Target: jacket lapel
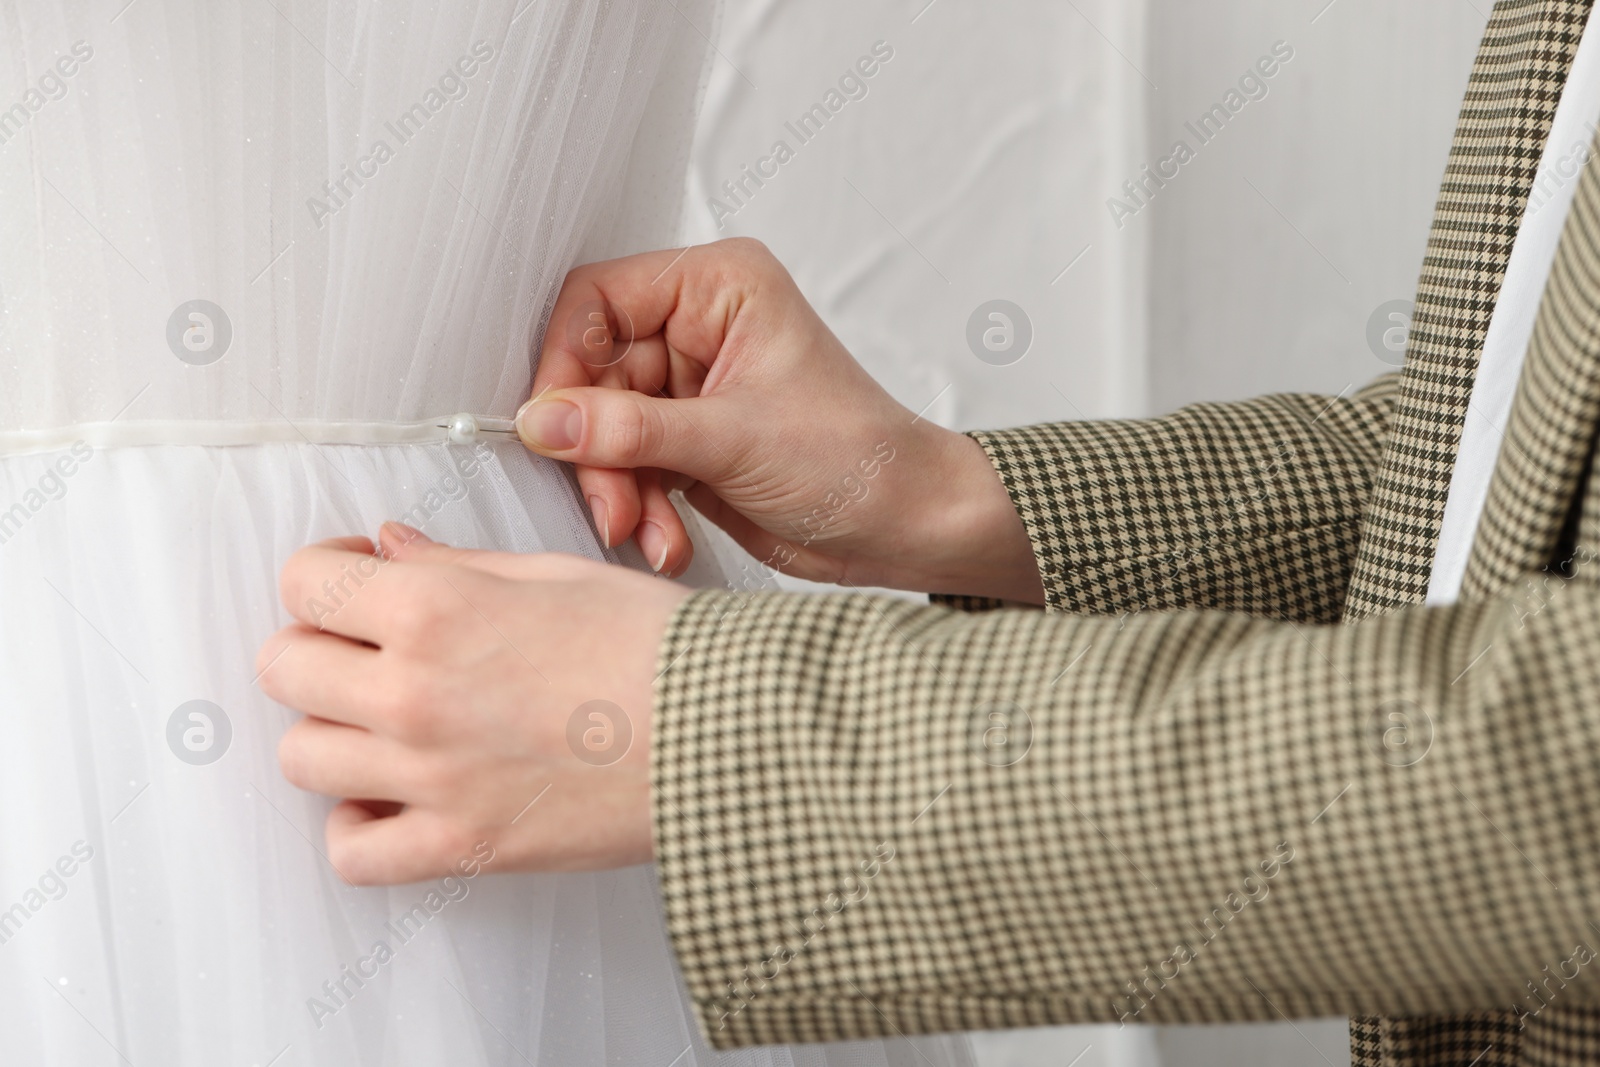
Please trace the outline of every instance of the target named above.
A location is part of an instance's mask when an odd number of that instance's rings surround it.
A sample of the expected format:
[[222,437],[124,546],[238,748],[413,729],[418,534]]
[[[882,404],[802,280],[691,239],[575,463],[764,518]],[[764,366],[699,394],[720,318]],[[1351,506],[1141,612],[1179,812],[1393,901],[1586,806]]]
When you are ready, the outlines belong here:
[[1494,8],[1469,84],[1437,205],[1422,271],[1393,430],[1369,500],[1357,560],[1345,606],[1345,621],[1354,621],[1424,599],[1455,455],[1484,338],[1559,97],[1593,0],[1502,0]]
[[1579,492],[1600,419],[1600,167],[1585,166],[1543,297],[1485,506],[1476,534],[1462,592],[1464,599],[1503,595],[1522,585],[1530,572],[1556,562],[1566,522]]

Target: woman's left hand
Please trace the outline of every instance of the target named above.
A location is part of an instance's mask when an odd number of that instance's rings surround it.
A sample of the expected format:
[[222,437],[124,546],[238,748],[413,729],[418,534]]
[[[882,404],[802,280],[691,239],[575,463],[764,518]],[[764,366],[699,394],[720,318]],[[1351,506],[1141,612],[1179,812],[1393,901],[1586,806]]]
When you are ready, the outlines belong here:
[[282,601],[297,621],[266,641],[256,663],[264,693],[308,716],[287,732],[278,748],[283,773],[296,786],[342,799],[327,820],[327,856],[343,878],[356,885],[414,882],[455,872],[487,843],[493,850],[492,870],[565,870],[615,867],[652,860],[648,771],[657,651],[668,620],[689,589],[636,572],[561,554],[526,555],[454,549],[392,522],[380,532],[381,555],[365,537],[309,545],[290,558],[279,579]]

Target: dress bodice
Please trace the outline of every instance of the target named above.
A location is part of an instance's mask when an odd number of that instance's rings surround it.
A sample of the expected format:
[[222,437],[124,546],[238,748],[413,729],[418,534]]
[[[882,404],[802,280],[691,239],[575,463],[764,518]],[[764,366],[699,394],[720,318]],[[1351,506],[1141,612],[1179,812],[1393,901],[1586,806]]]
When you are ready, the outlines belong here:
[[458,0],[336,3],[325,0],[135,0],[112,18],[102,4],[0,0],[0,340],[0,432],[113,419],[417,419],[457,411],[508,414],[525,398],[543,320],[568,269],[580,260],[670,242],[702,65],[710,4],[643,0]]

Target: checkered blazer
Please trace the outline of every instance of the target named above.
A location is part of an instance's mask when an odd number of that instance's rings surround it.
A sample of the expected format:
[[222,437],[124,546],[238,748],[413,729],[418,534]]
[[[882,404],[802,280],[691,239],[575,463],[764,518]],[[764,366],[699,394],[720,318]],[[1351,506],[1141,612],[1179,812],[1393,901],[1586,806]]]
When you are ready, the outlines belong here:
[[1600,558],[1600,486],[1590,468],[1600,421],[1600,167],[1585,167],[1543,302],[1458,607],[1421,608],[1477,359],[1589,0],[1503,0],[1495,6],[1468,89],[1428,245],[1405,370],[1346,397],[1285,396],[1191,407],[1157,420],[1046,425],[977,435],[1021,513],[1045,583],[1047,611],[959,609],[868,597],[698,592],[677,612],[663,644],[654,745],[655,846],[670,932],[703,1028],[717,1047],[1082,1021],[1244,1020],[1349,1013],[1357,1063],[1486,1067],[1600,1064]]

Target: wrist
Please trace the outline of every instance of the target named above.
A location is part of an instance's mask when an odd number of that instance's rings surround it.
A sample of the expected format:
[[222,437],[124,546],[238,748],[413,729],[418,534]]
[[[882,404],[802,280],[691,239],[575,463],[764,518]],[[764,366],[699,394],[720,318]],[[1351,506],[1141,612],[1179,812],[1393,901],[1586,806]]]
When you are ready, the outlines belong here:
[[900,545],[896,587],[924,592],[994,597],[1023,603],[1044,604],[1043,588],[1029,535],[1000,477],[981,445],[970,436],[925,423],[925,440],[918,446],[918,477],[901,509],[904,543]]

